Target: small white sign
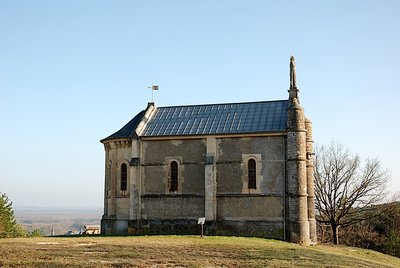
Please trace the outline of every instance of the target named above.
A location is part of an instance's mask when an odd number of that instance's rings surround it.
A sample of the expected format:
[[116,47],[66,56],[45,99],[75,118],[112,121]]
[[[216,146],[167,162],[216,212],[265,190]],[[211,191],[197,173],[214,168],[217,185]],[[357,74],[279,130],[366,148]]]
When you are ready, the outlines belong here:
[[202,217],[198,219],[198,224],[199,224],[203,225],[205,222],[206,218],[204,217]]

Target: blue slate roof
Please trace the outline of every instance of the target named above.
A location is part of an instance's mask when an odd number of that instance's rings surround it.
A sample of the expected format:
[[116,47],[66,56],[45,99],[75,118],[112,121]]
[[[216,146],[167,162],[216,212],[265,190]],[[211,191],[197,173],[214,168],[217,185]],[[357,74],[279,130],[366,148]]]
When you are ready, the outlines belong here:
[[161,107],[157,108],[155,113],[147,124],[141,135],[146,137],[159,136],[193,135],[216,134],[233,134],[248,133],[271,132],[283,132],[286,128],[288,101],[283,99],[282,101],[271,101],[243,103],[221,104],[197,105],[187,106]]
[[[271,132],[282,132],[286,130],[288,100],[282,100],[278,101],[270,101],[241,103],[219,104],[199,105],[164,107],[157,107],[154,113],[146,124],[140,136],[148,137],[167,136],[198,135],[237,134]],[[142,111],[117,132],[102,140],[102,142],[108,140],[124,138],[132,138],[137,136],[136,130],[146,111]]]
[[136,136],[137,135],[135,131],[136,128],[140,122],[145,112],[146,111],[142,111],[139,113],[132,119],[123,127],[118,131],[113,134],[102,140],[100,141],[102,142],[107,140],[118,139],[131,138]]

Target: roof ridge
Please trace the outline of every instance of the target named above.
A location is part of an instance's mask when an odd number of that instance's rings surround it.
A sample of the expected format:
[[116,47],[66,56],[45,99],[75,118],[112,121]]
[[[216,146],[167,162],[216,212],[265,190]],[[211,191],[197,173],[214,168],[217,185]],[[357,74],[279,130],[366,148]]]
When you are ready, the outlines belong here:
[[201,104],[194,104],[182,105],[164,106],[157,107],[158,109],[161,108],[168,108],[185,107],[204,106],[210,106],[223,105],[227,105],[246,104],[250,104],[261,103],[280,102],[284,102],[289,100],[284,99],[286,100],[281,100],[263,101],[259,101],[241,102],[236,102],[228,103],[230,102],[224,103],[219,103]]

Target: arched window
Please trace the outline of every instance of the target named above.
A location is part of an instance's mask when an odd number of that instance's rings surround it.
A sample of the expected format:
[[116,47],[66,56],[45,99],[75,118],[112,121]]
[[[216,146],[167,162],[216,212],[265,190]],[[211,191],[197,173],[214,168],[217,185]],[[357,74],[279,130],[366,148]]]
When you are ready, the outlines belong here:
[[176,161],[172,161],[170,164],[170,189],[168,189],[172,192],[176,192],[178,189],[178,164]]
[[124,162],[122,165],[121,163],[121,172],[120,189],[122,191],[126,191],[127,189],[127,166]]
[[248,189],[256,189],[256,161],[253,159],[249,159],[248,162]]

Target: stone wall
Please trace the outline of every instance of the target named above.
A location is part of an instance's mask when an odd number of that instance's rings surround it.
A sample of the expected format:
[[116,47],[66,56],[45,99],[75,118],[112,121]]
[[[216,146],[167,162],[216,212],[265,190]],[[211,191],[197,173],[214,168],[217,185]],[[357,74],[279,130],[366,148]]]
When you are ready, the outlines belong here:
[[[205,163],[206,145],[204,139],[192,139],[188,140],[168,140],[144,141],[142,144],[143,148],[142,155],[142,190],[141,194],[142,212],[141,219],[148,220],[197,219],[204,216],[204,196],[205,186],[204,182],[205,172]],[[179,165],[178,193],[170,193],[168,187],[169,165],[170,161],[177,161]]]
[[129,211],[130,207],[129,196],[125,196],[127,197],[117,197],[115,201],[116,203],[116,217],[119,219],[129,219]]
[[184,162],[191,163],[198,163],[204,162],[206,152],[206,148],[205,139],[187,139],[183,140],[159,140],[143,141],[142,144],[143,154],[142,165],[160,164],[164,163],[166,156],[181,156],[184,160]]
[[261,166],[260,175],[258,178],[261,182],[260,187],[260,194],[266,195],[273,194],[283,195],[285,190],[285,140],[284,136],[273,136],[269,137],[257,137],[235,138],[221,138],[217,140],[218,151],[217,162],[217,194],[243,193],[243,178],[248,173],[244,168],[243,155],[254,156],[259,155],[261,161],[257,163]]
[[204,165],[206,150],[205,139],[197,139],[195,140],[182,140],[160,141],[144,141],[142,144],[143,148],[142,157],[142,194],[169,194],[167,187],[168,182],[169,162],[173,160],[179,162],[179,168],[180,174],[179,179],[180,183],[179,194],[191,194],[204,195],[204,171]]
[[[111,217],[103,217],[102,228],[108,233],[128,234],[198,234],[199,230],[197,219],[206,215],[206,207],[215,206],[215,218],[208,218],[205,228],[206,234],[255,236],[285,239],[285,151],[285,135],[276,136],[240,137],[221,138],[221,137],[198,138],[175,140],[141,140],[140,145],[140,173],[136,179],[140,186],[140,201],[138,219],[129,218],[130,207],[129,198],[124,197],[117,194],[115,198],[109,197],[108,206],[115,207],[116,213],[115,219]],[[255,159],[257,164],[257,189],[248,189],[245,180],[247,176],[247,162],[250,158]],[[179,186],[177,192],[169,192],[168,184],[171,160],[179,163]],[[126,151],[120,150],[111,151],[110,159],[129,158],[129,147]],[[204,193],[207,188],[214,189],[214,194]],[[118,183],[118,175],[113,179]],[[206,176],[207,168],[210,173]],[[118,166],[114,172],[118,172]],[[212,211],[207,214],[212,215]]]
[[204,197],[200,196],[181,195],[177,196],[153,195],[142,196],[142,202],[143,206],[142,213],[142,219],[147,220],[155,220],[162,219],[166,220],[183,219],[192,219],[196,220],[200,217],[204,217]]
[[129,162],[131,158],[131,143],[127,140],[120,140],[106,143],[105,146],[106,153],[105,170],[105,175],[104,208],[104,217],[114,217],[124,219],[129,219],[129,188],[124,192],[120,192],[120,178],[121,180],[120,171],[121,173],[120,167],[123,162],[128,166],[127,186],[130,184]]
[[218,197],[217,205],[218,209],[218,220],[236,220],[241,221],[246,220],[250,220],[257,221],[255,220],[268,221],[284,221],[284,197],[272,196],[261,196],[253,195],[249,196],[243,195],[238,196],[230,196]]

